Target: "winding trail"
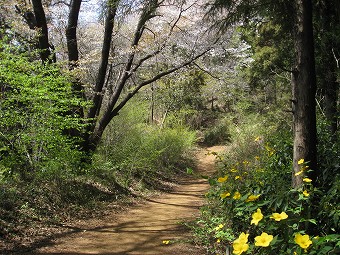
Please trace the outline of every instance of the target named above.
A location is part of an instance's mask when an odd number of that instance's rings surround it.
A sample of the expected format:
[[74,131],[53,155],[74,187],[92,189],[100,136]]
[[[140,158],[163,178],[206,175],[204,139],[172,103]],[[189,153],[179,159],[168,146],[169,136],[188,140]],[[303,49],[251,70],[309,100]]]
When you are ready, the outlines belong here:
[[[173,191],[147,200],[145,203],[139,204],[124,212],[103,218],[94,222],[89,222],[73,233],[70,233],[56,240],[48,246],[37,249],[34,254],[58,255],[65,254],[75,255],[90,254],[113,255],[125,255],[129,254],[138,255],[150,254],[155,255],[204,255],[205,251],[201,248],[197,247],[190,243],[190,236],[187,229],[178,223],[185,221],[190,220],[199,215],[199,207],[204,203],[204,194],[208,188],[207,181],[193,177],[182,179]],[[222,146],[216,146],[206,149],[202,149],[197,152],[198,167],[197,171],[202,174],[210,174],[214,172],[214,164],[215,156],[206,153],[213,151],[220,152],[226,148]],[[163,244],[163,240],[170,240],[170,244]]]

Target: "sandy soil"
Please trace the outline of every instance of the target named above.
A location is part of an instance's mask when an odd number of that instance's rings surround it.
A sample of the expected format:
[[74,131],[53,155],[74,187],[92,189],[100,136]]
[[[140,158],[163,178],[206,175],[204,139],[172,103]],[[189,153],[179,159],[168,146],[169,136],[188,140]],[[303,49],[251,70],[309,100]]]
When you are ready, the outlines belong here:
[[[207,180],[199,179],[192,177],[183,178],[172,192],[163,194],[154,198],[149,199],[143,203],[135,206],[124,212],[117,214],[113,213],[102,219],[96,219],[80,224],[80,227],[72,228],[68,232],[63,234],[43,247],[38,248],[34,253],[30,252],[29,254],[40,254],[53,255],[62,254],[79,255],[84,254],[119,255],[135,254],[142,255],[146,254],[161,255],[201,255],[205,254],[204,248],[196,247],[190,242],[190,236],[187,229],[179,223],[185,221],[189,221],[199,215],[199,208],[204,202],[204,194],[208,188]],[[210,154],[206,154],[210,151],[220,152],[225,148],[221,146],[217,146],[207,149],[202,149],[197,152],[198,166],[197,171],[203,174],[211,174],[214,170],[214,163],[215,157]],[[169,240],[169,244],[164,244],[163,240]]]

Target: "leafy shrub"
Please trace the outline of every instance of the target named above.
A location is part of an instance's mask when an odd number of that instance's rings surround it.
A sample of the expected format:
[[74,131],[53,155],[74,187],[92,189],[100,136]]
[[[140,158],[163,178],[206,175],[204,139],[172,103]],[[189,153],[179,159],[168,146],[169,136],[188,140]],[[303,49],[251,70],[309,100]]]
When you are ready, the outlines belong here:
[[4,50],[0,51],[0,86],[1,90],[0,125],[0,178],[18,174],[21,178],[31,178],[38,174],[55,172],[56,168],[55,163],[58,163],[58,175],[64,168],[69,169],[80,155],[74,148],[76,142],[64,135],[64,131],[71,128],[81,128],[80,119],[67,113],[74,107],[83,104],[73,96],[71,83],[68,75],[64,74],[58,65],[43,65],[39,62],[31,59],[35,56],[19,54],[14,47],[4,47],[0,46]]
[[[291,170],[292,140],[288,132],[282,130],[272,134],[268,140],[262,135],[236,142],[239,147],[233,147],[227,155],[217,155],[221,167],[218,176],[210,178],[211,190],[207,193],[208,203],[202,210],[201,217],[194,228],[197,236],[208,248],[212,252],[223,252],[227,249],[234,254],[336,254],[340,251],[339,218],[338,196],[334,195],[339,191],[339,179],[335,176],[331,182],[331,189],[319,188],[317,180],[311,180],[305,176],[303,186],[298,189],[291,189]],[[308,163],[300,159],[301,174],[306,174]],[[246,131],[241,136],[250,137]],[[322,156],[327,158],[327,154]]]
[[173,169],[182,161],[184,153],[193,145],[195,138],[195,133],[185,128],[180,126],[169,128],[161,128],[157,126],[146,124],[147,114],[147,105],[141,101],[138,102],[134,101],[129,108],[123,109],[123,113],[115,118],[106,133],[103,142],[95,160],[96,169],[98,174],[110,175],[112,179],[115,178],[126,187],[130,185],[136,179],[143,181],[155,179],[159,175],[171,176]]
[[231,135],[230,135],[228,123],[227,123],[226,119],[221,119],[214,124],[210,127],[205,130],[204,131],[204,136],[203,143],[208,146],[218,145],[223,143],[230,142]]

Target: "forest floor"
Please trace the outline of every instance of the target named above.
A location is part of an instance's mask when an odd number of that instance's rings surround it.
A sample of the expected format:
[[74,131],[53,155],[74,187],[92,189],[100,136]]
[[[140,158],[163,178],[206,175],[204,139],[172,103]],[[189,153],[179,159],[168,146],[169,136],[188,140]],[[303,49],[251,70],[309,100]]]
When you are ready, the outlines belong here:
[[[173,254],[184,255],[202,255],[207,253],[202,247],[198,247],[194,245],[191,239],[189,229],[180,223],[191,221],[199,215],[199,208],[204,204],[204,195],[209,186],[207,180],[195,177],[194,175],[181,178],[172,191],[168,192],[149,198],[145,201],[132,206],[128,209],[119,213],[115,212],[109,213],[101,218],[80,221],[69,227],[65,226],[68,230],[41,244],[35,250],[21,254],[36,254],[57,255],[66,254],[75,255],[90,254],[113,255],[143,254],[164,255]],[[195,172],[206,176],[215,172],[215,156],[208,152],[218,152],[222,151],[226,148],[222,146],[217,146],[204,149],[199,149],[196,154],[197,160],[197,168]],[[168,244],[162,243],[169,240]]]

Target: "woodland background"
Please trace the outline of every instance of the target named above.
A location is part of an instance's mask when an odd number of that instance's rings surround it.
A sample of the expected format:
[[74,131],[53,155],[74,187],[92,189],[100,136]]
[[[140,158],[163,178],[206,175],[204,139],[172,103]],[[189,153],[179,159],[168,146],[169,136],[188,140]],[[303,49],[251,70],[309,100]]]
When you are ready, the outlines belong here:
[[[219,156],[220,172],[209,179],[211,186],[208,205],[202,209],[202,217],[192,227],[198,242],[207,247],[207,252],[217,252],[231,246],[236,237],[249,226],[245,223],[258,208],[268,213],[273,209],[290,213],[290,222],[280,230],[288,234],[284,237],[277,236],[269,250],[260,250],[255,245],[240,253],[263,254],[277,253],[302,254],[306,249],[311,254],[335,254],[339,249],[339,131],[339,105],[340,5],[337,0],[312,0],[276,1],[261,0],[241,1],[128,0],[88,1],[27,0],[15,1],[2,0],[0,8],[0,227],[1,239],[15,243],[26,236],[27,226],[57,224],[70,217],[78,217],[109,202],[124,200],[132,193],[142,193],[157,187],[162,180],[171,179],[193,167],[191,150],[196,145],[228,144],[234,149],[226,155]],[[314,240],[312,247],[294,249],[293,233],[321,237]],[[236,199],[225,199],[232,190],[243,196]],[[234,178],[233,182],[217,181],[220,176]],[[250,194],[259,195],[259,200],[247,202]],[[277,230],[278,226],[270,224],[270,230]],[[264,232],[268,225],[260,228]],[[224,225],[216,230],[218,224]]]

